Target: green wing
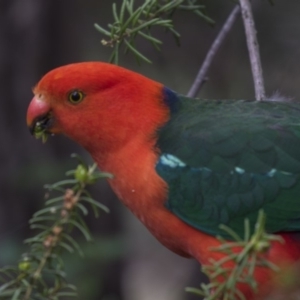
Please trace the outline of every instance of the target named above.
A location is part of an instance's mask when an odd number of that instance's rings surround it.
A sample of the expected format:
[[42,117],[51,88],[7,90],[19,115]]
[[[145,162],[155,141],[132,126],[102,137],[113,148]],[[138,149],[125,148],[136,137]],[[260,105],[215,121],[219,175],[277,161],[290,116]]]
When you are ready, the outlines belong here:
[[259,209],[263,208],[267,216],[267,232],[290,231],[300,230],[300,104],[288,102],[231,100],[198,100],[177,96],[166,88],[166,102],[171,108],[172,113],[170,120],[159,132],[157,145],[162,153],[156,167],[158,174],[168,183],[169,189],[168,201],[164,205],[180,218],[192,226],[212,235],[224,234],[219,228],[219,224],[226,224],[242,235],[244,227],[244,217],[249,218],[251,225],[255,223]]

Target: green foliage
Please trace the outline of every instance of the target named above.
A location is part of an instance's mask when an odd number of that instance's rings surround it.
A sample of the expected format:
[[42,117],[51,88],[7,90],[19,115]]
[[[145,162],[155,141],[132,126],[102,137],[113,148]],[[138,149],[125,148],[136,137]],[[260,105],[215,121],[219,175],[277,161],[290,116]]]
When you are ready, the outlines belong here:
[[41,122],[37,121],[39,122],[36,122],[34,129],[34,136],[38,139],[40,139],[41,138],[43,143],[45,143],[47,141],[48,137],[48,135],[45,128],[44,127]]
[[120,49],[124,44],[125,48],[125,54],[129,51],[133,53],[138,60],[142,60],[151,64],[151,60],[141,53],[135,46],[135,41],[138,36],[148,40],[158,51],[162,41],[153,36],[150,29],[155,26],[163,28],[171,33],[179,45],[180,34],[175,30],[173,20],[172,20],[174,13],[178,10],[192,11],[202,18],[210,24],[214,24],[213,20],[207,16],[204,5],[198,4],[198,0],[147,0],[138,7],[135,0],[124,0],[119,11],[115,2],[112,6],[114,21],[112,24],[108,24],[108,30],[95,23],[95,27],[99,32],[107,37],[107,39],[102,39],[102,44],[114,48],[109,61],[118,64],[119,60],[119,53]]
[[[259,213],[254,234],[250,237],[250,224],[248,219],[245,219],[244,234],[244,238],[242,238],[227,226],[219,225],[235,242],[229,242],[221,237],[218,238],[222,245],[211,250],[226,254],[223,258],[217,261],[211,259],[211,264],[202,266],[202,270],[208,277],[211,283],[207,284],[201,284],[201,289],[191,288],[187,288],[186,290],[201,296],[206,300],[214,300],[218,299],[231,300],[238,300],[236,299],[247,300],[238,288],[237,283],[246,283],[255,291],[257,288],[257,283],[254,278],[254,271],[256,267],[263,267],[268,268],[274,271],[279,271],[278,267],[271,262],[264,258],[261,254],[267,251],[271,246],[271,241],[276,241],[283,242],[280,236],[265,233],[265,228],[266,216],[262,210]],[[225,266],[232,261],[233,266]],[[221,283],[218,279],[223,278]],[[237,247],[241,251],[236,251]]]
[[67,172],[67,176],[72,176],[72,179],[68,179],[46,186],[47,191],[56,193],[55,197],[47,200],[44,208],[34,214],[31,220],[29,221],[31,229],[39,231],[36,235],[24,241],[29,245],[29,251],[23,254],[18,266],[6,267],[0,270],[0,281],[2,284],[0,287],[0,299],[21,299],[25,300],[32,299],[68,299],[71,297],[77,297],[76,287],[67,282],[64,266],[61,256],[64,252],[72,253],[77,252],[83,257],[83,253],[79,245],[71,234],[76,230],[82,233],[87,241],[93,240],[83,217],[88,215],[87,203],[92,208],[96,217],[99,217],[99,209],[108,213],[108,209],[100,203],[94,200],[86,189],[87,186],[93,184],[100,178],[112,177],[111,174],[96,171],[96,164],[89,166],[85,164],[75,155],[80,162],[76,169]]

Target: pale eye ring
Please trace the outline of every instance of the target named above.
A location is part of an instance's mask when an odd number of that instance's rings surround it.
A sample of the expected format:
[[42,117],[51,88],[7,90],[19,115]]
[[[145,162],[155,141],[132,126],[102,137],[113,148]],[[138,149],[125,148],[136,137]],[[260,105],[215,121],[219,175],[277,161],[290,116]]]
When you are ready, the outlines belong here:
[[74,90],[69,93],[68,98],[69,102],[73,103],[71,104],[76,104],[80,102],[84,99],[84,93],[78,90]]

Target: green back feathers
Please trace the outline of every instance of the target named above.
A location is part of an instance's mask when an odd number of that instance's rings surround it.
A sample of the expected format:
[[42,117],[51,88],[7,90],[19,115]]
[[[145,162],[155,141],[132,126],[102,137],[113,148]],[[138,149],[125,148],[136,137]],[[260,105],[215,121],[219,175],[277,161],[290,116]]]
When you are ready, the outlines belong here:
[[[173,213],[192,226],[212,235],[224,234],[219,228],[219,224],[226,224],[242,235],[243,231],[244,218],[249,217],[251,224],[255,223],[259,209],[263,208],[267,215],[267,222],[266,227],[269,232],[300,230],[300,104],[295,103],[244,101],[246,100],[202,100],[190,99],[173,94],[167,104],[172,106],[171,120],[160,130],[157,144],[162,154],[156,168],[158,173],[169,185],[169,193],[166,205]],[[166,96],[170,97],[171,92],[169,90]]]

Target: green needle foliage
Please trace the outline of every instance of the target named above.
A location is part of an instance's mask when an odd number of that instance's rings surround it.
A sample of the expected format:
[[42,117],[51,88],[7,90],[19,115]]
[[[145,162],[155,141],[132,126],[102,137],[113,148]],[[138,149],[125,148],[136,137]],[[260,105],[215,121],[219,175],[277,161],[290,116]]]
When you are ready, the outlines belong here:
[[158,51],[162,41],[152,35],[151,30],[154,26],[163,28],[171,33],[179,45],[180,34],[175,30],[173,20],[172,20],[174,13],[178,10],[192,11],[210,24],[214,24],[213,20],[207,16],[204,5],[198,4],[199,0],[145,0],[143,4],[137,6],[135,0],[124,0],[118,12],[116,3],[113,3],[112,8],[114,21],[112,24],[108,24],[108,30],[95,23],[95,28],[102,34],[107,37],[101,41],[104,46],[109,46],[113,48],[112,54],[109,61],[118,64],[119,60],[119,52],[121,47],[125,45],[125,54],[129,51],[134,54],[138,61],[142,60],[151,64],[151,60],[141,53],[135,46],[135,41],[138,36],[148,40]]
[[[234,240],[230,242],[221,237],[217,237],[222,244],[218,247],[211,250],[225,254],[224,258],[217,261],[211,259],[211,264],[202,266],[202,270],[208,277],[211,283],[207,284],[201,284],[201,289],[191,288],[186,288],[187,291],[202,296],[206,300],[214,300],[218,299],[229,300],[247,300],[238,288],[237,283],[247,283],[255,292],[257,288],[257,283],[254,278],[254,272],[256,267],[263,267],[268,268],[274,271],[279,271],[278,267],[266,259],[261,254],[267,251],[271,246],[271,241],[276,241],[283,242],[280,236],[265,233],[265,226],[266,216],[262,210],[259,213],[255,228],[255,232],[250,237],[250,224],[248,219],[245,219],[245,225],[244,238],[242,238],[230,228],[224,225],[219,226]],[[233,261],[233,266],[229,267],[224,266],[225,264]],[[223,283],[217,280],[223,277]],[[237,252],[237,248],[242,250]]]
[[68,283],[66,277],[64,270],[64,263],[61,258],[62,253],[66,251],[72,253],[76,251],[82,256],[83,254],[80,247],[71,234],[75,230],[81,232],[88,242],[92,240],[91,235],[83,217],[88,214],[87,205],[91,207],[96,217],[99,215],[99,210],[109,212],[105,206],[93,199],[86,189],[87,186],[95,183],[99,179],[113,176],[110,174],[96,171],[96,165],[87,166],[78,158],[80,162],[76,169],[67,172],[67,176],[72,176],[71,179],[64,180],[51,185],[46,186],[47,191],[56,193],[54,198],[48,199],[45,204],[46,207],[35,213],[30,221],[30,228],[39,231],[34,237],[30,238],[25,241],[29,246],[29,251],[23,254],[18,266],[6,267],[0,270],[0,299],[25,300],[33,299],[46,300],[69,299],[73,297],[77,297],[76,287]]

